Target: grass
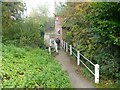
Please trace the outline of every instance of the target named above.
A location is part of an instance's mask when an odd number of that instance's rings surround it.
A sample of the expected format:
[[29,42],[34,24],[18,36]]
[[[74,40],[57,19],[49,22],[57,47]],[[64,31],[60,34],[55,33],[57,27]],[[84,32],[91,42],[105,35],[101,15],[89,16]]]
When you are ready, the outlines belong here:
[[17,47],[13,45],[3,45],[3,51],[2,49],[3,54],[2,63],[2,70],[0,73],[2,74],[0,74],[3,79],[2,82],[3,80],[2,86],[3,84],[3,88],[70,88],[71,86],[69,79],[67,75],[64,71],[61,70],[61,67],[55,59],[49,54],[44,50],[42,50],[39,48],[21,47]]
[[108,79],[104,80],[106,79],[100,79],[100,83],[99,84],[95,84],[93,85],[97,88],[120,88],[120,86],[119,86],[116,84],[115,84],[114,80],[109,80],[111,79],[107,80]]

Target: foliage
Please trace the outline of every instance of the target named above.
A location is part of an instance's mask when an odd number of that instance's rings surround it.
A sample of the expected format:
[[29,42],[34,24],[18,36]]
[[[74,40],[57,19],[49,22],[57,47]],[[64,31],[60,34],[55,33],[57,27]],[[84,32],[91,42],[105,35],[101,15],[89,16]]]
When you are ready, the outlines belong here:
[[[118,82],[120,81],[119,75],[120,67],[120,54],[119,56],[120,50],[120,16],[120,3],[118,2],[94,2],[90,3],[90,2],[73,3],[67,2],[58,10],[57,14],[63,16],[63,20],[64,20],[62,23],[63,27],[66,27],[66,29],[63,29],[64,35],[64,39],[70,44],[71,44],[79,50],[80,50],[80,52],[94,63],[98,63],[100,66],[100,78],[105,79],[103,80],[109,79],[113,79],[118,85],[119,86]],[[71,28],[68,31],[67,27]]]
[[92,32],[90,30],[90,21],[88,20],[86,15],[90,12],[90,8],[89,8],[91,4],[90,2],[80,3],[73,3],[67,2],[63,9],[66,9],[61,11],[64,11],[60,14],[63,16],[64,16],[63,28],[64,27],[70,27],[70,30],[63,30],[64,34],[64,39],[78,49],[82,53],[86,56],[91,59],[93,58],[93,54],[95,53],[96,46],[95,42],[95,38],[93,36]]
[[2,67],[2,72],[1,70],[3,81],[3,88],[61,88],[70,87],[70,83],[67,75],[61,70],[61,66],[45,51],[38,48],[31,48],[27,46],[28,47],[17,47],[13,45],[3,45],[3,50]]
[[119,22],[120,16],[119,18],[120,14],[120,3],[118,2],[108,2],[110,3],[104,2],[106,3],[93,3],[92,7],[91,5],[92,11],[90,15],[90,17],[92,21],[92,29],[95,34],[99,35],[100,42],[103,43],[108,44],[112,44],[120,46],[120,20]]
[[[98,63],[102,65],[101,67],[102,71],[101,71],[103,76],[104,75],[113,79],[120,80],[120,79],[117,75],[119,72],[120,68],[120,64],[119,60],[120,58],[119,54],[120,50],[119,47],[120,49],[120,20],[119,22],[120,16],[119,18],[120,14],[120,3],[118,2],[112,2],[106,3],[108,2],[104,2],[102,3],[93,3],[91,6],[91,14],[89,14],[89,17],[91,21],[92,19],[91,26],[92,24],[91,29],[94,34],[94,36],[97,36],[96,41],[98,41],[98,43],[99,43],[101,47],[99,47],[94,56],[99,58],[95,58]],[[107,70],[108,72],[105,71]]]
[[100,68],[100,75],[105,75],[103,76],[99,76],[105,79],[107,75],[109,77],[107,78],[115,79],[119,79],[119,76],[115,76],[119,73],[118,68],[119,64],[115,61],[113,60],[115,60],[113,56],[104,50],[103,50],[99,51],[99,52],[97,56],[96,55],[94,59],[97,60],[97,64],[98,62],[101,67]]
[[24,16],[24,11],[26,10],[26,6],[25,3],[21,2],[2,2],[2,27],[5,28],[9,28],[10,27],[12,22],[17,20],[21,20]]
[[[61,70],[61,66],[44,50],[39,49],[45,47],[44,42],[44,34],[45,30],[49,29],[50,26],[53,25],[53,18],[47,16],[47,9],[42,8],[44,9],[38,8],[40,9],[35,11],[29,16],[31,17],[24,17],[25,8],[25,4],[20,2],[4,2],[2,6],[2,10],[3,16],[2,14],[3,27],[2,31],[3,37],[3,46],[2,53],[3,51],[2,65],[2,69],[0,73],[0,80],[2,76],[2,82],[3,88],[64,88],[71,87],[69,80],[66,73]],[[31,46],[33,47],[28,47]]]
[[[50,17],[50,12],[49,14],[48,7],[46,6],[43,6],[39,7],[35,9],[32,10],[30,16],[29,17],[34,21],[38,22],[42,30],[46,32],[47,31],[49,31],[51,27],[55,27],[54,26],[54,18],[52,17]],[[52,29],[53,29],[54,28],[52,28]]]
[[3,29],[3,43],[12,43],[12,42],[16,44],[16,45],[20,44],[18,45],[26,45],[33,46],[37,46],[41,47],[44,46],[43,37],[41,34],[43,32],[40,27],[38,23],[37,23],[32,20],[28,20],[24,21],[18,21],[13,23],[12,27],[11,27],[8,29]]
[[[47,16],[47,12],[48,12],[46,8],[44,10],[44,7],[41,7],[37,10],[32,11],[32,15],[31,13],[30,16],[26,18],[25,16],[24,18],[24,13],[26,9],[24,3],[20,2],[16,3],[18,2],[13,3],[9,2],[5,2],[4,4],[3,2],[2,9],[2,14],[3,12],[2,18],[3,22],[4,20],[3,25],[3,30],[2,28],[3,36],[3,43],[15,43],[13,44],[21,46],[28,45],[34,47],[38,46],[39,47],[44,48],[45,44],[44,46],[44,32],[48,30],[52,24],[53,18]],[[6,16],[6,11],[9,11],[9,16]],[[10,7],[10,8],[8,7],[9,5]]]

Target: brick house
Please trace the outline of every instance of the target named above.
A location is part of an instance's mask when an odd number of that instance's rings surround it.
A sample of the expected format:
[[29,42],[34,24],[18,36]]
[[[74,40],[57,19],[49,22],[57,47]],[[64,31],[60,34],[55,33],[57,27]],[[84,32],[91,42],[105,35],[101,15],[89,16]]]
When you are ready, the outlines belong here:
[[55,16],[55,38],[57,38],[57,36],[60,40],[64,39],[62,37],[62,27],[61,23],[62,21],[62,17],[60,16]]

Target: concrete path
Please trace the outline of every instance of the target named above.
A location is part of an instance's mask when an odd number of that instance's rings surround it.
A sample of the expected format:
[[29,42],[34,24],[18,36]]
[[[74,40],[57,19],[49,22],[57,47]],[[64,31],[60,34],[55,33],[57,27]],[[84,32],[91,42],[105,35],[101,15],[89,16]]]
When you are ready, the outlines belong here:
[[77,66],[76,65],[71,63],[70,57],[66,54],[64,50],[60,50],[58,55],[55,56],[55,57],[62,66],[62,69],[68,73],[70,81],[73,86],[71,87],[76,88],[94,88],[90,82],[88,81],[82,76],[76,72],[77,68]]

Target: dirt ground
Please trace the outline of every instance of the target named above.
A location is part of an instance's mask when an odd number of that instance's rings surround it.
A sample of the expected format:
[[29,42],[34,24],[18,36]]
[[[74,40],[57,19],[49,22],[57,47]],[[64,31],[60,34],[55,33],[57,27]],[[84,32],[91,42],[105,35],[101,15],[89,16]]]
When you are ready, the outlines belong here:
[[57,61],[61,64],[63,70],[68,73],[69,77],[71,83],[73,88],[94,88],[91,82],[90,82],[82,76],[83,75],[79,73],[81,72],[78,73],[77,69],[78,71],[78,69],[77,65],[73,64],[73,62],[71,62],[70,58],[62,48],[59,52],[60,53],[55,56],[55,57]]

